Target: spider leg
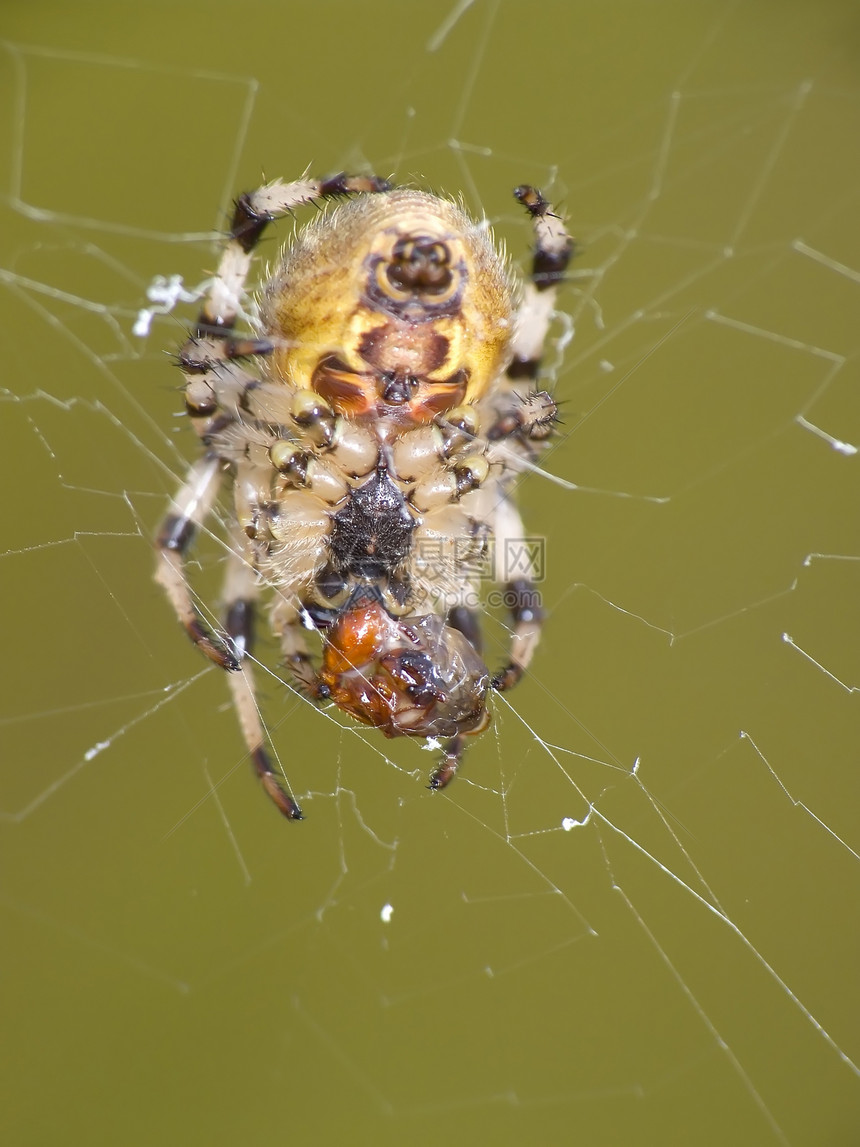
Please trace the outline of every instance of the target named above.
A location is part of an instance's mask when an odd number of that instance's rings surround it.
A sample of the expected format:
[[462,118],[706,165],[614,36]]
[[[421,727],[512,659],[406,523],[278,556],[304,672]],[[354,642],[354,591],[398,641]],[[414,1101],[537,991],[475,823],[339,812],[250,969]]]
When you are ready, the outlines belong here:
[[[486,433],[490,443],[499,443],[502,459],[516,470],[516,454],[527,455],[552,432],[558,409],[549,393],[534,389],[555,304],[558,287],[576,248],[562,221],[538,189],[523,184],[513,192],[533,219],[534,243],[530,282],[526,283],[513,341],[513,354],[502,399],[496,406],[496,420]],[[493,688],[500,692],[511,688],[523,677],[538,643],[544,614],[532,579],[510,569],[510,557],[525,552],[526,541],[521,520],[511,501],[502,494],[491,512],[496,543],[496,581],[505,586],[505,599],[511,615],[510,661],[493,679]],[[505,441],[512,441],[513,455],[504,448]]]
[[495,564],[495,580],[505,587],[504,600],[511,616],[509,661],[493,679],[492,686],[498,692],[507,691],[520,681],[531,661],[539,641],[544,614],[534,582],[529,575],[533,565],[520,515],[508,498],[503,498],[497,505],[494,512],[496,545]]
[[482,637],[479,620],[480,615],[478,611],[461,604],[449,608],[447,619],[447,624],[461,633],[465,636],[477,653],[482,653]]
[[[515,447],[519,444],[525,446],[541,442],[551,435],[558,420],[558,408],[552,396],[546,391],[531,390],[524,396],[513,393],[514,402],[510,407],[501,411],[493,424],[489,427],[486,435],[488,442],[494,443],[513,438]],[[502,453],[503,460],[505,455],[503,448]]]
[[259,710],[253,672],[250,662],[254,639],[254,625],[258,592],[258,581],[252,566],[235,549],[231,554],[224,588],[225,608],[225,627],[236,655],[239,672],[230,675],[229,682],[234,706],[253,768],[266,793],[282,814],[289,819],[298,820],[304,818],[299,805],[288,792],[278,771],[273,766],[265,747],[266,737]]
[[[502,442],[501,450],[495,452],[502,462],[516,455],[534,456],[532,446],[549,437],[557,420],[557,407],[551,395],[536,388],[546,338],[554,312],[558,285],[564,278],[565,271],[574,252],[574,244],[561,219],[537,189],[525,185],[514,190],[515,197],[526,207],[533,221],[534,245],[530,280],[525,284],[513,339],[513,356],[493,406],[495,417],[486,434],[489,443]],[[511,446],[503,447],[508,439]]]
[[269,223],[303,205],[353,193],[378,193],[389,189],[389,183],[374,176],[349,176],[342,173],[324,180],[304,179],[287,183],[276,181],[244,194],[236,200],[227,243],[222,253],[218,268],[191,334],[179,351],[178,362],[185,378],[186,407],[197,432],[204,440],[240,418],[240,406],[248,389],[258,385],[260,380],[241,367],[238,360],[271,354],[275,346],[267,339],[233,335],[233,331],[240,311],[242,298],[254,251],[263,232]]
[[284,665],[291,677],[298,692],[315,701],[325,701],[331,692],[316,672],[304,636],[305,630],[304,619],[308,614],[306,609],[281,597],[272,611],[272,627],[280,641]]
[[194,602],[185,570],[185,559],[199,527],[211,510],[221,482],[222,464],[218,457],[209,453],[191,467],[186,480],[174,498],[159,530],[156,540],[157,559],[155,579],[164,590],[180,622],[195,645],[216,664],[228,670],[239,669],[239,661],[229,644],[213,633],[203,620]]
[[567,231],[561,218],[553,212],[552,206],[536,188],[524,185],[517,188],[514,194],[531,216],[534,235],[534,244],[530,282],[526,283],[514,338],[514,354],[508,373],[508,379],[533,381],[537,378],[546,337],[554,310],[558,284],[563,281],[568,264],[574,252],[574,243]]
[[428,788],[435,791],[442,789],[448,785],[458,772],[466,746],[466,736],[462,734],[456,734],[449,742],[445,748],[443,756],[438,766],[431,775]]
[[539,641],[544,612],[539,603],[539,595],[532,581],[525,579],[516,579],[505,584],[505,599],[508,603],[512,624],[510,648],[510,662],[492,679],[492,688],[498,692],[504,692],[514,687],[522,678],[532,658]]
[[[235,203],[228,241],[222,256],[216,277],[198,318],[198,335],[213,334],[220,336],[228,335],[235,323],[253,252],[264,230],[269,223],[301,206],[328,198],[357,193],[374,193],[388,190],[390,184],[374,176],[351,176],[341,173],[327,179],[303,179],[287,183],[276,181],[239,196]],[[225,348],[224,357],[230,357],[230,350]]]

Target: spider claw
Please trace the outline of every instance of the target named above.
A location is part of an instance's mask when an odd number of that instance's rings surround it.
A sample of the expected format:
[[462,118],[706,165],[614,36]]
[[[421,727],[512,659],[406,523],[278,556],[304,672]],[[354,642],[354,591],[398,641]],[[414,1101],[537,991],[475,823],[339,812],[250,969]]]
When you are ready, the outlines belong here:
[[258,746],[251,754],[252,765],[266,793],[284,817],[291,820],[304,820],[303,812],[298,804],[288,793],[276,775],[262,746]]
[[199,619],[195,619],[186,627],[192,641],[208,658],[221,668],[230,671],[238,671],[241,667],[241,661],[236,654],[225,642],[210,632]]
[[491,688],[497,692],[504,692],[508,690],[518,683],[522,676],[522,669],[514,663],[511,663],[491,679]]
[[291,820],[303,820],[304,816],[299,806],[285,791],[272,775],[261,778],[264,790],[284,817]]
[[428,786],[431,791],[438,791],[445,788],[453,779],[459,770],[465,746],[465,740],[463,734],[457,734],[450,740],[440,763],[431,775]]

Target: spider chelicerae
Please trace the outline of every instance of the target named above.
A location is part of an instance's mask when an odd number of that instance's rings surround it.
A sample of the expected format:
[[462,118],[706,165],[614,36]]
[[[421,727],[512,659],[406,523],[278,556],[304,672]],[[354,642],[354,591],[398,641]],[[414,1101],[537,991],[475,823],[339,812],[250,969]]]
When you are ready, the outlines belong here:
[[[270,621],[294,686],[318,702],[327,702],[389,736],[436,738],[445,746],[429,787],[444,788],[458,768],[467,738],[487,728],[489,693],[511,688],[524,674],[539,638],[541,610],[530,579],[512,575],[503,556],[524,531],[511,497],[516,478],[533,460],[554,429],[556,405],[535,383],[557,293],[574,247],[561,220],[536,188],[521,185],[514,193],[533,221],[534,245],[530,281],[519,285],[487,231],[450,200],[378,179],[343,175],[268,184],[236,200],[228,241],[195,326],[179,353],[187,411],[204,449],[174,499],[157,535],[157,578],[192,641],[228,674],[237,715],[254,768],[271,800],[291,820],[303,815],[267,750],[251,669],[254,613],[262,589],[271,594]],[[186,576],[185,558],[225,479],[233,486],[224,595],[222,629],[215,633],[201,618]],[[235,330],[254,251],[268,223],[302,206],[342,200],[305,227],[283,251],[262,290],[254,329],[246,335]],[[481,657],[479,584],[491,549],[493,578],[503,586],[511,620],[508,662],[492,677]],[[312,659],[305,636],[319,633],[322,652]]]

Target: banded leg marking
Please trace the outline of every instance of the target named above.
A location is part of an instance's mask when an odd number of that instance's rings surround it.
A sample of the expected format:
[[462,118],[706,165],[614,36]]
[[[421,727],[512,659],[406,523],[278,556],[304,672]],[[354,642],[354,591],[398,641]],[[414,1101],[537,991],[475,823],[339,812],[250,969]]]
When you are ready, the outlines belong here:
[[[494,576],[497,583],[505,586],[505,601],[509,610],[512,624],[509,649],[509,663],[493,678],[492,687],[499,692],[509,690],[520,681],[531,661],[539,641],[544,614],[538,593],[532,580],[507,566],[508,555],[521,553],[524,528],[518,511],[509,499],[504,499],[495,507],[494,528],[496,539],[496,564]],[[524,573],[533,573],[534,569],[525,569]]]
[[236,200],[230,230],[230,238],[221,260],[215,281],[198,320],[198,334],[229,332],[235,323],[253,252],[263,232],[269,223],[301,206],[326,198],[355,193],[375,193],[388,190],[391,184],[374,176],[351,176],[341,173],[324,180],[304,179],[286,183],[277,180],[250,193],[244,193]]
[[561,218],[553,211],[552,206],[535,187],[523,185],[515,189],[514,195],[530,214],[533,223],[534,243],[530,282],[525,285],[523,301],[514,339],[514,356],[506,374],[513,381],[534,381],[538,375],[546,337],[554,311],[558,285],[563,281],[567,267],[575,251],[574,241],[568,233]]
[[237,660],[239,672],[230,676],[229,683],[234,706],[253,769],[267,795],[286,818],[293,820],[304,819],[299,805],[289,793],[281,776],[271,762],[265,746],[267,740],[260,715],[253,672],[249,659],[253,651],[256,604],[258,593],[255,571],[235,550],[231,555],[224,588],[225,608],[225,627]]
[[493,678],[492,685],[497,692],[508,691],[521,680],[532,658],[539,641],[544,612],[538,601],[539,596],[533,583],[526,579],[517,579],[506,584],[505,596],[510,602],[512,629],[510,648],[510,662]]
[[207,455],[193,466],[186,481],[173,500],[156,538],[157,558],[155,580],[164,590],[178,619],[195,645],[216,664],[228,670],[238,670],[239,662],[231,648],[207,626],[194,603],[185,569],[185,559],[200,526],[211,510],[221,482],[221,462],[213,455]]
[[269,340],[233,334],[254,250],[269,223],[303,205],[352,193],[377,193],[389,190],[389,183],[374,176],[349,176],[342,173],[323,180],[304,179],[288,183],[277,181],[240,196],[235,202],[228,240],[221,257],[216,275],[201,308],[194,329],[180,350],[178,361],[186,382],[186,406],[198,434],[205,440],[237,418],[236,409],[244,390],[258,382],[255,376],[240,367],[239,360],[271,354],[275,347]]

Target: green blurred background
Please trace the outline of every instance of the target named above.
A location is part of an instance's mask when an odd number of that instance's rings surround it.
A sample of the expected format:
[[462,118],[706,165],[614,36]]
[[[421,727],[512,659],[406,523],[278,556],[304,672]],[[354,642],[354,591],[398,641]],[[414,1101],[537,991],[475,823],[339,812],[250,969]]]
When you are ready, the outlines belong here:
[[[0,461],[3,485],[2,918],[3,1141],[16,1144],[500,1143],[834,1145],[860,1143],[858,920],[858,457],[832,443],[860,444],[857,362],[860,289],[860,51],[857,4],[770,2],[390,3],[6,3],[0,13],[0,268],[5,346]],[[169,360],[194,307],[155,320],[147,340],[130,333],[153,276],[177,273],[195,285],[218,260],[211,238],[236,190],[313,170],[368,169],[456,193],[488,217],[522,266],[530,235],[510,189],[533,181],[563,205],[583,250],[559,306],[575,319],[575,339],[548,363],[564,406],[564,433],[546,467],[584,492],[531,476],[521,498],[530,532],[546,535],[548,628],[530,679],[509,699],[445,797],[426,793],[431,757],[412,744],[387,743],[308,708],[269,677],[263,686],[266,716],[307,822],[285,824],[251,779],[222,677],[191,650],[152,583],[150,537],[193,447]],[[208,605],[216,606],[220,551],[203,547],[197,579]]]

